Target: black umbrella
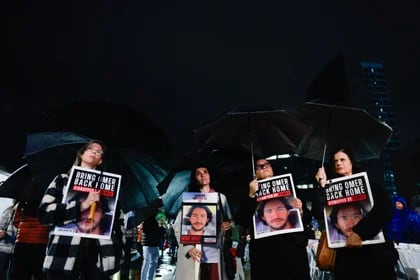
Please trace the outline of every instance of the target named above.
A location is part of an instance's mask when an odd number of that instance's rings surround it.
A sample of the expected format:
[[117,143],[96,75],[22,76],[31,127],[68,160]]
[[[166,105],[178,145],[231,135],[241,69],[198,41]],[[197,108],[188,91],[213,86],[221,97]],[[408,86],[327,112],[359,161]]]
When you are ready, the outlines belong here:
[[384,146],[388,143],[392,134],[392,128],[385,123],[373,117],[366,111],[362,109],[311,102],[307,102],[291,113],[312,128],[310,132],[306,135],[299,145],[296,154],[301,157],[309,159],[318,160],[324,162],[326,150],[330,148],[334,149],[340,146],[344,146],[352,149],[357,160],[363,160],[379,158]]
[[11,173],[6,180],[1,183],[0,188],[0,197],[4,197],[16,199],[18,201],[29,201],[31,200],[36,201],[40,200],[45,190],[45,186],[38,184],[33,180],[27,164],[23,165]]
[[201,149],[223,148],[240,147],[247,149],[250,153],[252,158],[252,167],[254,163],[254,155],[265,157],[281,154],[286,154],[295,152],[300,141],[308,131],[308,127],[301,122],[295,117],[284,110],[273,110],[270,108],[254,108],[237,106],[221,117],[202,126],[193,131],[198,139]]
[[[104,165],[104,171],[122,175],[121,182],[121,186],[119,198],[123,211],[126,212],[141,207],[146,207],[159,197],[159,193],[156,188],[158,184],[167,174],[167,170],[160,165],[157,161],[148,155],[124,148],[121,148],[114,145],[108,148]],[[70,169],[76,157],[77,149],[83,145],[73,133],[50,132],[29,133],[27,139],[27,151],[24,158],[28,164],[31,174],[36,181],[46,186],[57,175],[61,173],[67,173]],[[85,143],[90,139],[86,137]]]
[[110,149],[113,146],[122,148],[126,148],[147,154],[157,160],[163,165],[169,167],[173,157],[173,149],[169,143],[168,138],[162,129],[142,112],[132,107],[111,101],[103,100],[97,100],[95,101],[78,101],[64,104],[64,105],[51,109],[45,113],[48,129],[54,131],[72,131],[95,139],[99,139],[105,142]]

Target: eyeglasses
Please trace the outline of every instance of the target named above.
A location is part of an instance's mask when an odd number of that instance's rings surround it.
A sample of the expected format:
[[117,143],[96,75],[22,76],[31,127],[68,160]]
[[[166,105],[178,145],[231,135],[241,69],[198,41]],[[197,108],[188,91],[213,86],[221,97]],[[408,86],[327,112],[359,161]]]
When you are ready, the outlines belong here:
[[342,216],[338,217],[338,219],[339,221],[346,222],[351,219],[354,221],[358,221],[363,218],[362,214],[352,214],[354,215]]
[[271,166],[272,165],[268,162],[266,162],[262,164],[257,164],[256,166],[256,170],[262,170],[267,168]]
[[103,153],[103,151],[95,149],[91,147],[87,147],[89,148],[85,149],[95,154],[102,155]]

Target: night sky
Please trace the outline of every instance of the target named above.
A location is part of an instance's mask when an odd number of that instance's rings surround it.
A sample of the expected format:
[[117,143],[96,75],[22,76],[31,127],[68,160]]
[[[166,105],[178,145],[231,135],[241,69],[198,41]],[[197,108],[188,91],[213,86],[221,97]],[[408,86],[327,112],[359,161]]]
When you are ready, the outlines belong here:
[[[306,89],[319,71],[340,52],[383,64],[396,114],[400,122],[400,134],[403,147],[415,141],[419,134],[419,82],[420,48],[419,23],[415,1],[320,1],[229,1],[92,1],[9,1],[1,4],[2,18],[1,68],[2,120],[9,133],[3,133],[2,144],[10,145],[19,141],[8,136],[21,129],[37,126],[40,112],[68,101],[91,99],[103,99],[117,101],[143,111],[166,132],[179,158],[195,147],[193,129],[199,127],[203,122],[221,115],[237,104],[268,104],[281,109],[294,107],[304,102]],[[21,125],[18,129],[12,121]]]

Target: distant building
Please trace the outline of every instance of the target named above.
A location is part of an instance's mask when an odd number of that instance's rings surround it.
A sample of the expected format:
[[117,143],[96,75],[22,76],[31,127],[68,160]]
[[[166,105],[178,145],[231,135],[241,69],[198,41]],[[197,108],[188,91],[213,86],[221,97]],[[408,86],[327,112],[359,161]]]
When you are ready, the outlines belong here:
[[388,84],[385,78],[383,64],[375,62],[365,62],[346,56],[339,54],[327,64],[316,77],[307,90],[306,100],[319,100],[325,103],[364,109],[376,118],[386,123],[393,128],[393,134],[390,141],[385,147],[379,161],[377,160],[372,160],[366,163],[371,171],[369,176],[378,179],[381,177],[387,192],[391,197],[397,190],[392,162],[392,157],[395,152],[399,151],[400,147],[399,132],[396,117],[393,111]]

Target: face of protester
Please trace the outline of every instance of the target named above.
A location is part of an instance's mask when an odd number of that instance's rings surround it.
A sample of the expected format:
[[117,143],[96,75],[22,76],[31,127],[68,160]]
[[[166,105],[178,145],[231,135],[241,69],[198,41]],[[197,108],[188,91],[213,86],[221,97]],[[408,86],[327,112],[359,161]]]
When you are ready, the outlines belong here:
[[262,219],[269,225],[272,230],[279,230],[288,228],[292,227],[288,221],[288,211],[286,207],[282,202],[277,199],[273,199],[266,203],[264,207]]
[[94,214],[93,219],[89,219],[90,208],[89,208],[81,213],[81,220],[76,224],[77,226],[77,231],[80,232],[85,233],[102,234],[100,226],[101,221],[104,215],[104,213],[100,203],[97,203],[96,210]]
[[255,166],[256,176],[258,180],[269,178],[274,176],[273,171],[271,165],[267,160],[263,159],[259,159],[258,161],[257,159]]
[[347,154],[341,151],[340,151],[334,154],[334,162],[335,172],[340,175],[347,176],[352,175],[352,163],[350,159]]
[[403,210],[404,208],[404,204],[402,202],[398,201],[397,202],[396,200],[395,205],[396,210]]
[[190,234],[193,235],[202,235],[205,227],[206,225],[209,221],[206,210],[202,208],[195,208],[192,212],[190,218],[189,216],[189,220],[191,224],[191,229]]
[[353,206],[346,206],[348,207],[341,208],[337,213],[337,220],[336,227],[341,230],[341,231],[344,235],[348,237],[349,236],[353,233],[353,228],[362,218],[363,217],[359,209]]
[[210,184],[210,175],[208,169],[205,167],[200,167],[196,169],[195,174],[195,178],[197,182],[197,183],[200,187],[200,188],[204,186],[209,186]]
[[101,145],[97,143],[92,143],[92,144],[88,146],[81,156],[81,164],[80,164],[82,167],[94,169],[95,168],[102,163],[102,158],[103,150]]

